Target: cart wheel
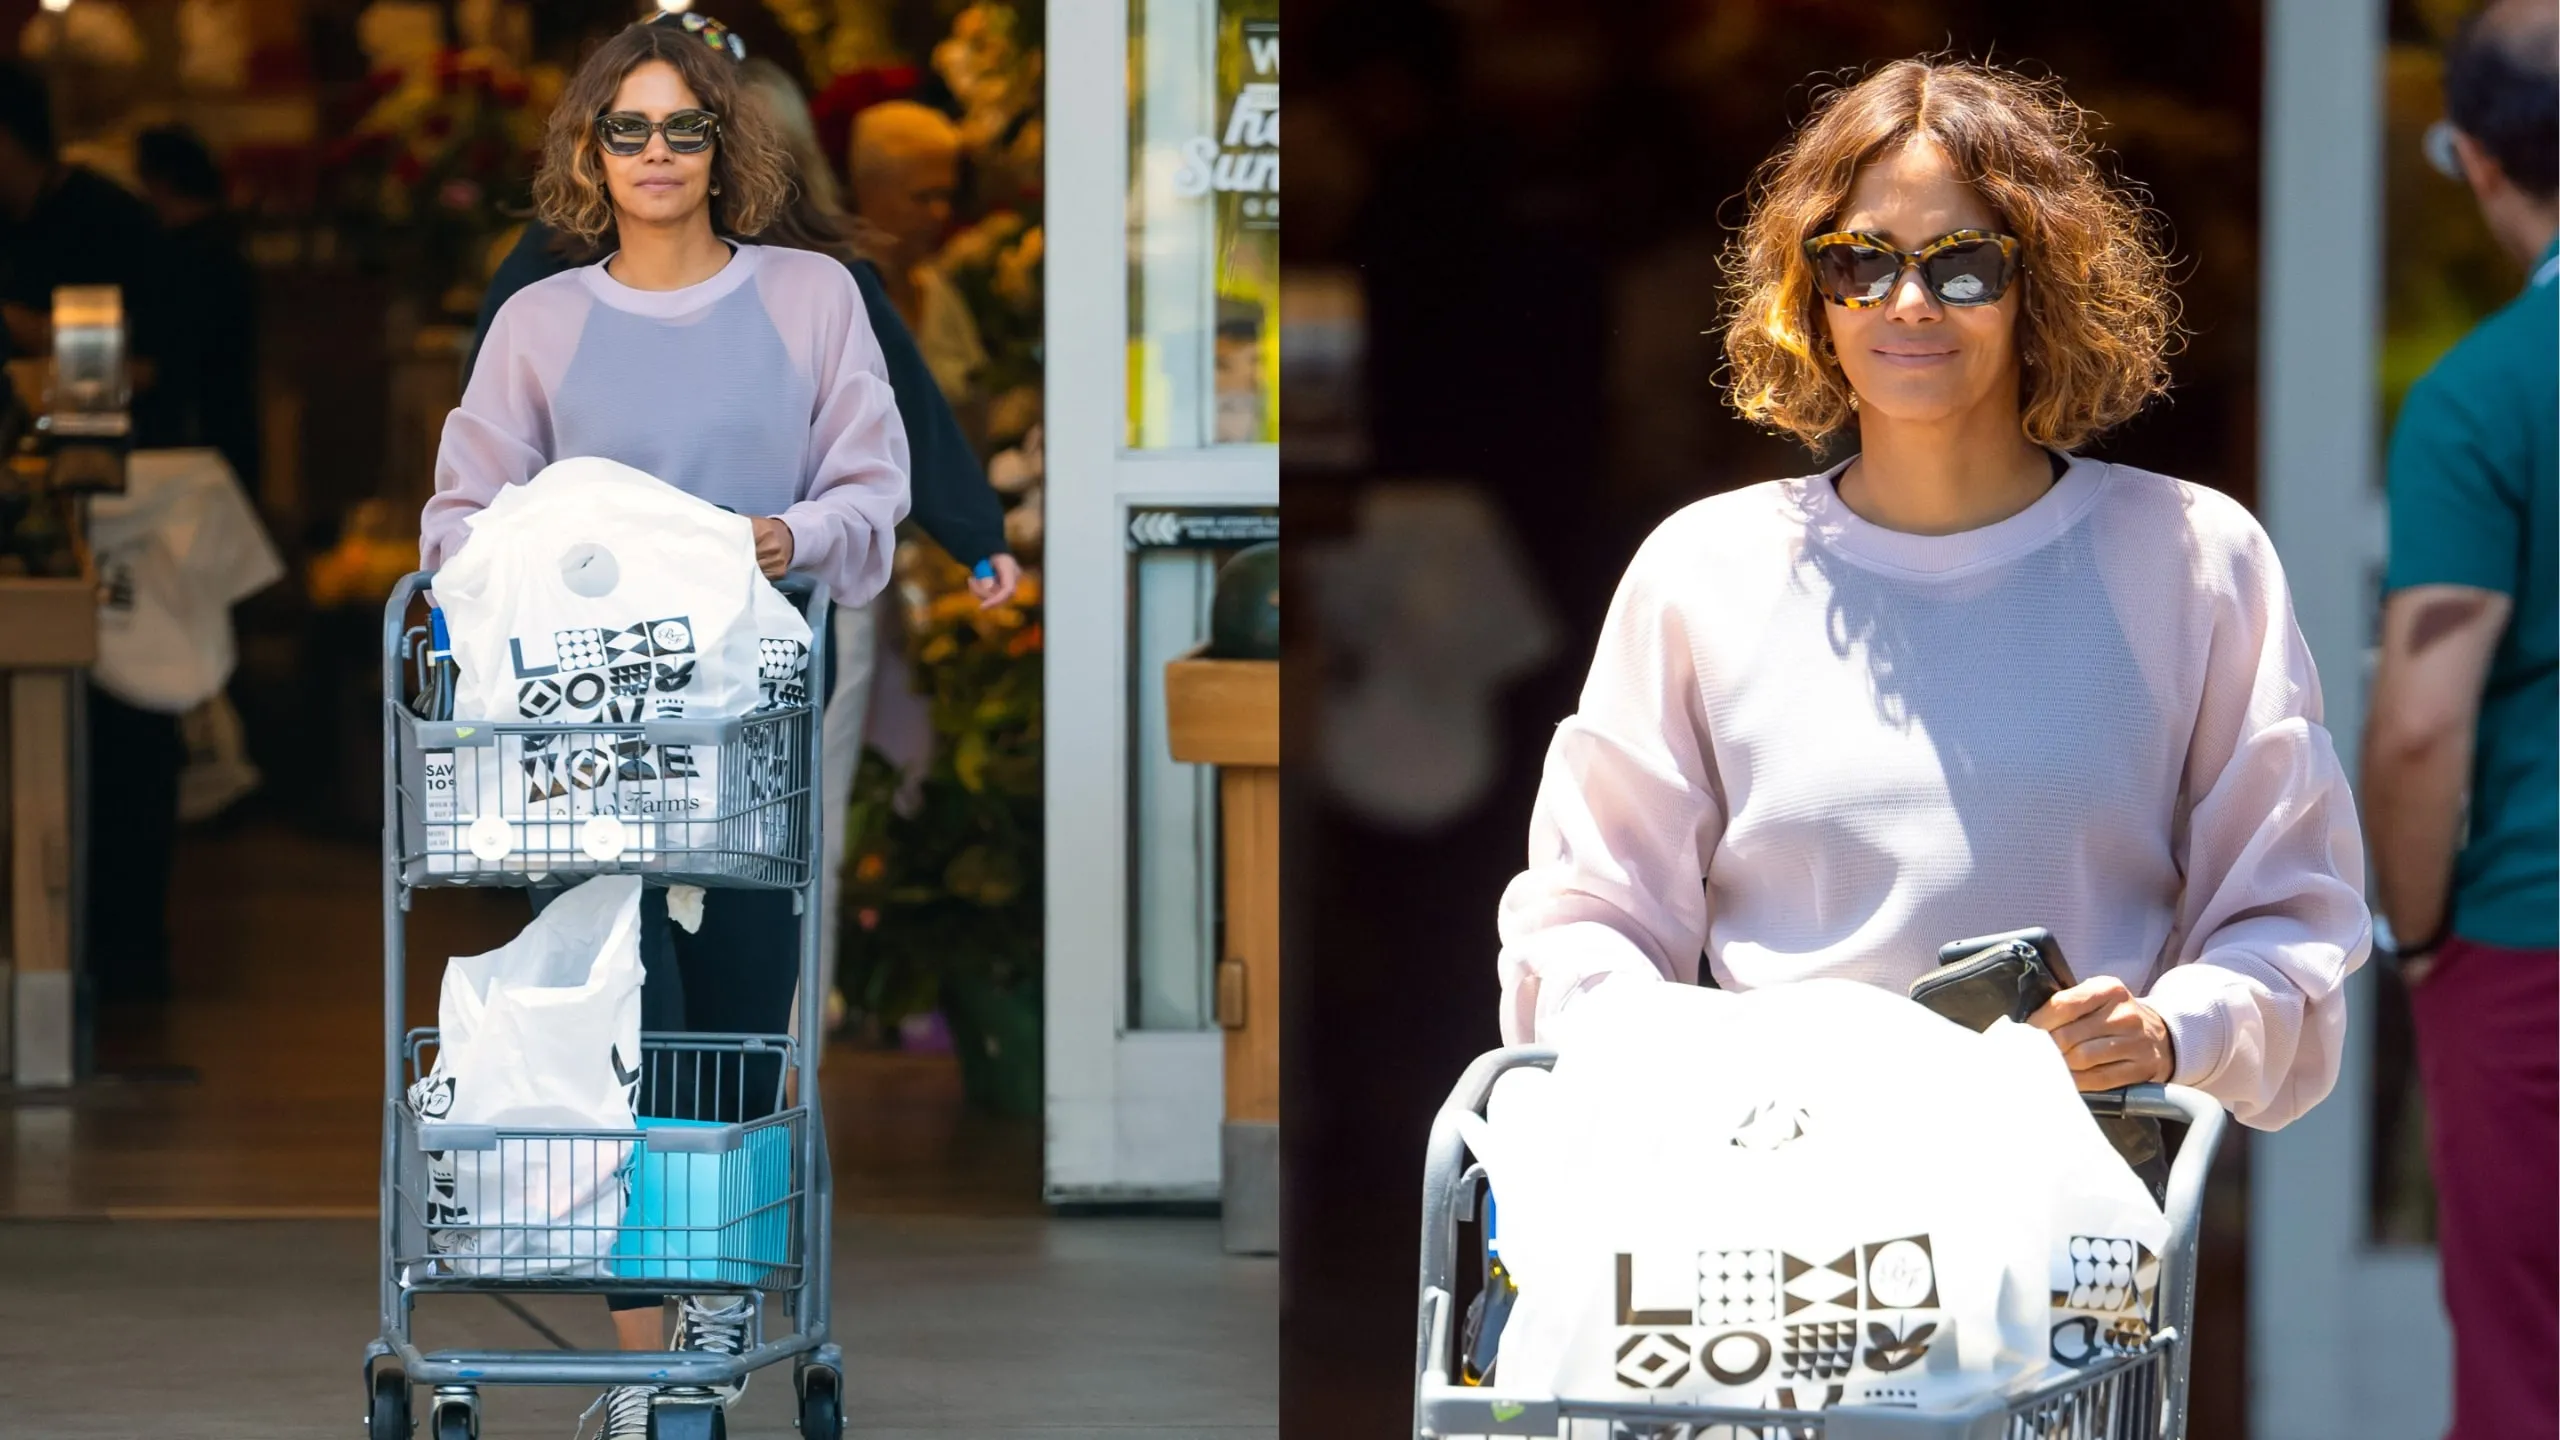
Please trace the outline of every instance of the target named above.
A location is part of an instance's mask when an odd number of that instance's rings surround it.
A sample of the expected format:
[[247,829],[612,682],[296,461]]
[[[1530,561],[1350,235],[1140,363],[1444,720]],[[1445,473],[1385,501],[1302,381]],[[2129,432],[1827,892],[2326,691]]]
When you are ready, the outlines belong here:
[[430,1420],[432,1440],[476,1440],[479,1434],[476,1406],[473,1398],[467,1395],[438,1394],[431,1412]]
[[834,1369],[823,1366],[810,1366],[802,1372],[799,1424],[799,1431],[804,1440],[839,1440],[843,1432],[843,1414],[840,1376]]
[[395,1365],[383,1365],[372,1372],[370,1404],[368,1415],[368,1440],[410,1440],[413,1429],[410,1391],[404,1372]]
[[647,1434],[650,1440],[726,1440],[724,1407],[715,1399],[698,1400],[662,1400],[652,1407]]

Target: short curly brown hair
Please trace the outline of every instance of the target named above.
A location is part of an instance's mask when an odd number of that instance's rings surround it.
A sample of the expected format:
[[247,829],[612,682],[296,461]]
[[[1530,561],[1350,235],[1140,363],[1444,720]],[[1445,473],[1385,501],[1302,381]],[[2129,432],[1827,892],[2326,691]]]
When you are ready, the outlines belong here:
[[2167,357],[2178,336],[2178,313],[2158,225],[2140,192],[2102,173],[2084,112],[2055,83],[1961,60],[1916,59],[1894,62],[1820,99],[1812,116],[1754,177],[1749,218],[1725,256],[1727,397],[1745,418],[1819,447],[1850,422],[1852,389],[1827,346],[1803,241],[1831,229],[1862,168],[1914,138],[1931,140],[2022,242],[2022,429],[2037,444],[2069,450],[2130,417],[2167,388]]
[[539,218],[561,237],[562,248],[575,259],[590,259],[616,246],[614,211],[595,134],[595,120],[610,109],[625,78],[653,60],[673,66],[704,109],[718,117],[719,127],[712,160],[712,219],[715,232],[739,237],[760,234],[788,209],[796,184],[787,143],[762,103],[747,93],[738,61],[677,26],[633,24],[596,47],[569,81],[547,121],[542,163],[533,185]]

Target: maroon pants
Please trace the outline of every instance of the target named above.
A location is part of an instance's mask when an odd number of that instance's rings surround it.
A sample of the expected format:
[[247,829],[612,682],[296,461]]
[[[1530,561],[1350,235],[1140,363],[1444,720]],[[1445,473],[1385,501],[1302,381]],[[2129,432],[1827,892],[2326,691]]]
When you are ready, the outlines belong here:
[[2454,1333],[2453,1440],[2549,1440],[2560,1433],[2560,952],[2501,950],[2456,939],[2447,944],[2411,998],[2420,1073],[2426,1095],[2444,1299]]

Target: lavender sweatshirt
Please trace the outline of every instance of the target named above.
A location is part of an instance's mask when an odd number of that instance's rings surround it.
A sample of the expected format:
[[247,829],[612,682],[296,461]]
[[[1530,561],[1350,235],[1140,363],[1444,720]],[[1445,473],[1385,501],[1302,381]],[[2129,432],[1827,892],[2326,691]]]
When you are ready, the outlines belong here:
[[2226,496],[2154,474],[2082,459],[2021,514],[1972,532],[1933,537],[1883,530],[1848,511],[1828,474],[1746,488],[1700,502],[1667,521],[1634,559],[1606,623],[1579,708],[1554,737],[1522,871],[1500,907],[1505,1038],[1523,1042],[1592,985],[1696,979],[1702,953],[1719,984],[1739,990],[1825,975],[1903,990],[1950,940],[2033,925],[2050,927],[2081,980],[2116,975],[2160,1013],[2174,1038],[2176,1081],[2211,1092],[2247,1124],[2272,1129],[2305,1112],[2335,1083],[2345,1028],[2344,980],[2370,949],[2362,846],[2348,784],[2323,723],[2320,689],[2271,543],[2249,514]]
[[726,267],[702,283],[672,291],[641,291],[615,281],[602,263],[580,267],[530,285],[505,302],[489,328],[461,405],[447,417],[436,465],[436,491],[421,515],[422,564],[433,571],[464,542],[467,519],[505,484],[523,483],[554,460],[583,456],[612,458],[746,516],[779,516],[793,533],[793,571],[821,577],[837,604],[864,604],[888,584],[895,526],[909,509],[908,450],[881,354],[850,272],[830,257],[795,250],[739,244]]

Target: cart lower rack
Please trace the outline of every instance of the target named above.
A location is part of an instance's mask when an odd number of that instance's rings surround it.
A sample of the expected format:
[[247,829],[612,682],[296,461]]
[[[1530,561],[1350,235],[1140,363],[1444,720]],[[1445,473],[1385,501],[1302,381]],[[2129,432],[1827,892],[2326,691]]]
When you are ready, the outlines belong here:
[[2167,1192],[2168,1248],[2160,1264],[2158,1325],[2142,1348],[2126,1354],[2094,1354],[2090,1363],[1954,1410],[1924,1411],[1863,1406],[1793,1410],[1645,1403],[1508,1390],[1497,1372],[1484,1387],[1460,1381],[1457,1260],[1461,1224],[1476,1220],[1486,1192],[1484,1171],[1473,1164],[1461,1135],[1460,1116],[1481,1115],[1496,1080],[1510,1068],[1553,1066],[1556,1052],[1546,1047],[1514,1047],[1485,1054],[1468,1068],[1434,1122],[1425,1163],[1413,1434],[1417,1440],[1483,1436],[1532,1436],[1595,1440],[2184,1440],[2196,1258],[2204,1184],[2227,1117],[2217,1102],[2190,1088],[2147,1085],[2085,1097],[2096,1114],[2170,1120],[2188,1127],[2170,1173]]

